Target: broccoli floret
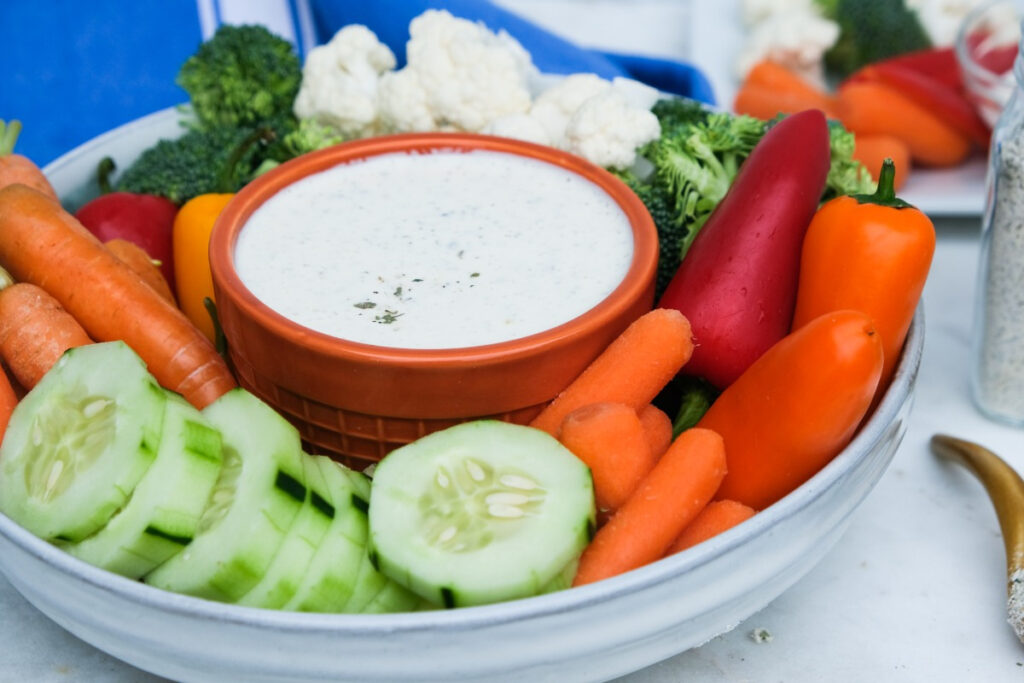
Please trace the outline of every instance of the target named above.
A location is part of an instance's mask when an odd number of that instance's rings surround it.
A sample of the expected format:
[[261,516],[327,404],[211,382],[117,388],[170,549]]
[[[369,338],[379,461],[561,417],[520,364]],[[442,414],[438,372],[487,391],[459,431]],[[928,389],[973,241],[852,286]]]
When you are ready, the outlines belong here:
[[676,98],[659,101],[652,109],[663,126],[661,137],[640,151],[655,169],[641,180],[630,174],[623,178],[645,204],[657,227],[659,238],[659,261],[655,294],[659,297],[670,281],[701,227],[730,187],[740,165],[763,135],[766,128],[765,123],[752,117],[711,112],[696,102]]
[[311,119],[304,119],[297,122],[293,120],[286,120],[277,128],[280,138],[268,148],[266,157],[251,175],[256,177],[297,156],[344,142],[345,138],[333,127]]
[[344,142],[345,137],[333,127],[311,119],[302,119],[295,128],[284,136],[282,143],[290,158],[321,149]]
[[[273,137],[271,128],[251,128],[220,127],[207,130],[190,130],[176,140],[162,140],[144,152],[122,175],[117,184],[117,190],[137,193],[160,195],[180,204],[198,195],[213,192],[234,192],[241,188],[252,175],[252,170],[262,159],[266,152],[265,144],[258,139],[262,135]],[[238,154],[237,164],[232,157]]]
[[697,101],[678,97],[662,99],[655,103],[651,110],[658,118],[662,132],[662,138],[674,136],[675,131],[683,127],[706,121],[711,112],[701,103]]
[[822,201],[845,195],[871,194],[875,189],[876,185],[869,170],[859,161],[853,158],[856,137],[838,121],[830,119],[829,124],[831,158],[824,195]]
[[660,186],[634,181],[627,183],[644,203],[656,227],[659,241],[659,253],[656,280],[655,296],[659,299],[680,265],[682,245],[688,231],[687,227],[677,222],[671,197]]
[[208,129],[223,126],[247,126],[290,114],[301,80],[301,64],[290,43],[258,25],[222,25],[211,39],[201,45],[195,54],[188,58],[180,70],[176,82],[187,91],[200,127]]
[[840,77],[845,77],[865,65],[903,53],[931,47],[931,42],[916,14],[906,6],[904,0],[836,0],[834,12],[834,17],[840,28],[840,35],[836,43],[825,55],[826,68]]
[[681,257],[685,254],[699,230],[728,190],[740,166],[763,135],[766,127],[764,122],[749,116],[736,116],[725,113],[712,113],[705,121],[682,127],[660,140],[652,160],[655,166],[655,182],[660,183],[673,199],[677,223],[689,227],[682,245]]

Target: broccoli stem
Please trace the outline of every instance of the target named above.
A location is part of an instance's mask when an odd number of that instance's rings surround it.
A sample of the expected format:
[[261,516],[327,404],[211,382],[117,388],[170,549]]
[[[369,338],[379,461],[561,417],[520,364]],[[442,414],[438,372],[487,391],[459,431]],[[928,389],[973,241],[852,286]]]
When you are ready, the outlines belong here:
[[911,204],[897,197],[894,190],[895,167],[892,158],[885,158],[880,173],[876,191],[872,194],[854,195],[853,199],[862,204],[868,203],[897,209],[914,208]]
[[251,147],[259,142],[268,143],[274,140],[276,136],[275,131],[269,127],[263,126],[256,129],[242,140],[234,149],[219,174],[217,185],[220,192],[225,193],[234,192],[235,185],[234,181],[236,169]]
[[0,118],[0,156],[6,156],[12,154],[16,142],[22,128],[22,123],[18,120],[12,120],[7,124]]
[[97,169],[97,178],[98,184],[101,194],[109,194],[114,190],[110,179],[112,174],[116,167],[114,160],[108,156],[100,160]]

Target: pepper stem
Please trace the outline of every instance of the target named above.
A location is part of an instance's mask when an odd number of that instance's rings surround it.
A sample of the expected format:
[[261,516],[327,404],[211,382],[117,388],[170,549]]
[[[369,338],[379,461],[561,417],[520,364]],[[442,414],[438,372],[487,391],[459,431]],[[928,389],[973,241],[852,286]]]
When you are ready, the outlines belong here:
[[230,363],[227,348],[227,341],[220,323],[216,305],[210,297],[203,297],[203,304],[211,320],[214,330],[215,336],[214,345],[217,352],[227,363]]
[[100,160],[97,169],[97,178],[98,184],[101,194],[109,194],[114,190],[110,179],[111,175],[116,168],[116,164],[112,158],[108,156]]
[[8,155],[12,153],[16,142],[22,128],[22,123],[18,120],[12,120],[7,124],[0,118],[0,157]]
[[914,208],[912,205],[897,197],[895,193],[894,183],[895,179],[895,164],[891,158],[886,158],[883,162],[875,193],[869,194],[853,195],[854,199],[863,204],[868,203],[899,209],[906,208]]

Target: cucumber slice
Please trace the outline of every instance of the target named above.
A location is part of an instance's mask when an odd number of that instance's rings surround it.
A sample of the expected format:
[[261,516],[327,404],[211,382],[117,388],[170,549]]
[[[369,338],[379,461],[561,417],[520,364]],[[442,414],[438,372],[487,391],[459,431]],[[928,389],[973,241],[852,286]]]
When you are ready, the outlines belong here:
[[70,349],[23,399],[13,412],[0,448],[0,510],[29,531],[46,540],[76,542],[102,528],[123,505],[154,460],[161,437],[165,395],[140,358],[124,342],[107,342]]
[[259,399],[243,389],[233,389],[203,410],[203,414],[221,432],[223,441],[223,467],[193,540],[185,549],[145,577],[147,583],[168,590],[221,601],[236,602],[263,578],[306,498],[299,433],[291,424]]
[[495,421],[475,421],[436,432],[391,452],[377,465],[373,478],[369,516],[371,553],[383,573],[429,601],[449,607],[490,603],[538,594],[581,553],[593,533],[595,518],[592,482],[589,469],[550,435],[532,428]]
[[577,572],[580,559],[576,558],[567,565],[547,584],[538,591],[538,594],[544,594],[564,590],[570,588]]
[[352,471],[324,456],[310,456],[323,475],[335,513],[330,527],[321,542],[295,595],[282,608],[286,610],[313,612],[341,612],[351,596],[362,558],[366,556],[365,547],[367,536],[368,483],[363,475]]
[[356,579],[349,599],[340,611],[351,613],[365,612],[384,589],[394,582],[381,573],[364,546],[361,553],[360,562],[357,570]]
[[222,457],[221,435],[199,411],[177,394],[167,392],[162,437],[155,461],[140,481],[128,503],[97,533],[64,549],[84,561],[131,578],[140,578],[182,550],[192,539],[221,469]]
[[365,613],[390,613],[418,611],[424,609],[437,609],[432,605],[416,594],[391,580],[387,580],[386,584],[377,594],[360,612]]
[[307,572],[313,557],[331,525],[335,515],[335,509],[322,472],[311,456],[303,454],[302,458],[306,479],[307,495],[302,509],[291,526],[286,537],[263,579],[239,600],[238,604],[275,609],[280,608],[295,594]]

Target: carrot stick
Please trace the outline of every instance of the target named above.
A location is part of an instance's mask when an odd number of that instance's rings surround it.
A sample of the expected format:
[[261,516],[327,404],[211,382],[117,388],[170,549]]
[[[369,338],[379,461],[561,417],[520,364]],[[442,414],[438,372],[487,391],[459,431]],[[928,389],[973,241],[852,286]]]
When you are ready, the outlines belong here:
[[652,404],[647,404],[638,411],[638,416],[646,437],[648,445],[654,459],[660,458],[670,445],[672,440],[673,430],[672,419],[665,413]]
[[644,565],[662,557],[672,542],[711,500],[726,473],[726,457],[722,438],[712,430],[693,428],[681,434],[625,503],[597,533],[582,555],[573,585],[577,586],[607,578]]
[[652,454],[643,425],[634,409],[624,404],[607,402],[591,404],[574,410],[562,422],[559,441],[591,469],[598,511],[606,512],[618,509],[630,495],[640,481],[654,466],[656,459]]
[[638,318],[616,339],[562,392],[531,422],[532,426],[555,436],[565,417],[574,410],[590,403],[609,402],[624,403],[637,411],[649,403],[689,359],[693,350],[690,326],[686,318],[674,309],[655,309]]
[[176,305],[170,287],[160,271],[156,262],[139,246],[133,242],[119,238],[115,238],[104,243],[108,250],[116,257],[135,272],[140,278],[163,298],[169,302]]
[[226,365],[213,346],[177,309],[144,284],[134,272],[115,257],[55,201],[21,184],[0,189],[0,265],[8,270],[15,279],[33,283],[43,288],[77,319],[89,335],[97,341],[124,340],[144,361],[162,386],[181,394],[195,406],[202,408],[236,385]]
[[855,135],[855,146],[853,158],[863,163],[877,183],[883,163],[886,158],[890,158],[894,161],[895,170],[894,189],[899,190],[907,180],[911,167],[911,154],[908,146],[900,139],[891,135],[879,134],[872,135]]
[[836,118],[836,105],[834,97],[823,90],[816,87],[801,76],[776,63],[766,60],[760,62],[750,70],[737,92],[733,108],[736,113],[749,115],[766,120],[774,118],[779,113],[791,114],[808,109],[819,109],[829,118]]
[[19,401],[5,373],[0,368],[0,442],[1,442],[12,412]]
[[934,114],[891,87],[878,82],[854,81],[843,85],[838,91],[838,108],[841,122],[858,136],[882,134],[898,137],[908,146],[912,159],[924,165],[939,167],[954,166],[963,161],[971,151],[971,144],[968,138]]
[[739,502],[730,500],[711,501],[682,532],[672,544],[666,554],[670,555],[694,546],[723,532],[750,518],[755,514],[755,510]]
[[23,155],[13,153],[13,149],[22,127],[20,121],[14,120],[6,123],[0,118],[0,188],[17,183],[26,185],[46,194],[55,200],[59,198],[48,180],[36,164]]
[[92,341],[77,321],[51,296],[41,288],[29,283],[16,283],[0,290],[0,355],[19,383],[30,390],[69,348],[90,344]]

